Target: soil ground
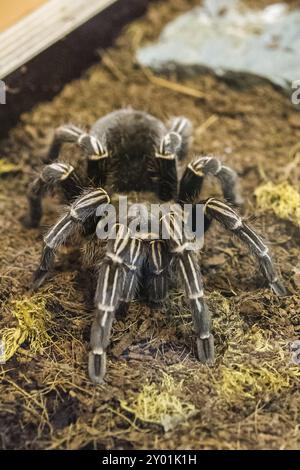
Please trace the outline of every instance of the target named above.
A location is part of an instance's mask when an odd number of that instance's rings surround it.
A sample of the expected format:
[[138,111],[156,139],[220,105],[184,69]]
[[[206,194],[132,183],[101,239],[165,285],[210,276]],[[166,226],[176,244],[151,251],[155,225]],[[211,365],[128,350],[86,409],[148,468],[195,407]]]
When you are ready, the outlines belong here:
[[[190,78],[164,76],[164,82],[158,81],[137,66],[134,58],[136,48],[156,38],[166,22],[197,4],[199,0],[168,0],[151,6],[145,17],[133,23],[121,34],[114,47],[80,79],[68,84],[52,102],[43,103],[22,117],[19,124],[0,145],[0,156],[16,165],[18,171],[0,176],[0,270],[1,328],[10,327],[15,344],[22,343],[11,359],[1,366],[0,446],[5,449],[253,449],[288,449],[300,447],[299,418],[299,365],[292,364],[290,342],[300,339],[300,258],[299,228],[270,212],[259,209],[254,194],[255,189],[268,181],[276,183],[287,181],[296,188],[299,183],[299,160],[294,151],[300,139],[300,113],[284,95],[267,83],[238,88],[208,74]],[[182,292],[173,290],[165,308],[153,311],[136,301],[132,304],[126,317],[115,322],[109,354],[106,384],[96,387],[90,383],[87,374],[87,350],[92,313],[87,276],[80,269],[78,250],[66,247],[58,257],[55,272],[38,294],[29,293],[31,276],[39,260],[42,235],[61,211],[58,200],[47,198],[42,229],[25,230],[20,221],[27,209],[26,194],[28,184],[42,167],[40,156],[56,126],[68,122],[88,127],[100,116],[125,105],[144,110],[164,119],[177,114],[189,116],[195,127],[192,155],[214,153],[239,172],[245,203],[241,210],[244,217],[268,240],[274,259],[289,292],[289,296],[278,298],[266,286],[255,262],[245,247],[215,224],[206,236],[201,268],[204,276],[207,301],[213,313],[217,363],[211,369],[198,363],[196,357],[192,323]],[[74,147],[65,146],[61,159],[78,164],[82,156]],[[204,93],[201,98],[173,88],[174,82]],[[250,6],[258,7],[271,3],[267,1],[246,1]],[[299,0],[289,3],[300,8]]]

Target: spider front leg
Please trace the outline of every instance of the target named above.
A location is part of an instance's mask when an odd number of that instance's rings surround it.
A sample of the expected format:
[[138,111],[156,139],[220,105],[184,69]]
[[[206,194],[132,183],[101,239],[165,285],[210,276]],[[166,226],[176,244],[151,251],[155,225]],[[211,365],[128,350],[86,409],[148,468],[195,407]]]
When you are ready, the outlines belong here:
[[192,124],[190,120],[183,116],[178,116],[180,117],[175,117],[170,120],[169,125],[170,131],[179,134],[181,138],[181,143],[180,147],[177,151],[178,159],[183,160],[187,157],[189,148],[192,140],[192,132],[193,128]]
[[225,199],[229,202],[235,205],[240,205],[243,201],[238,188],[238,177],[235,171],[222,163],[219,159],[211,156],[207,156],[205,157],[201,157],[194,160],[188,164],[180,182],[179,197],[179,201],[186,203],[192,203],[198,200],[201,191],[204,179],[208,174],[216,177],[220,181]]
[[29,189],[27,196],[29,205],[29,209],[27,217],[25,219],[25,225],[31,228],[38,227],[43,213],[42,208],[42,200],[46,193],[58,187],[62,189],[66,200],[69,201],[78,196],[81,190],[82,186],[81,182],[73,167],[66,163],[61,163],[57,162],[44,167],[39,177],[34,180]]
[[204,209],[206,216],[211,219],[215,219],[222,225],[229,230],[246,244],[250,249],[258,260],[262,273],[267,280],[271,288],[277,295],[282,296],[286,295],[286,291],[276,271],[269,253],[269,249],[258,234],[244,222],[240,216],[228,205],[214,198],[211,198],[203,202],[205,209]]
[[162,219],[162,223],[164,227],[165,233],[168,233],[169,243],[169,251],[178,266],[180,276],[182,280],[189,302],[191,308],[194,327],[197,337],[197,349],[199,361],[211,365],[214,361],[214,338],[211,332],[211,314],[207,305],[204,299],[203,282],[198,260],[195,254],[190,248],[190,242],[184,240],[182,232],[182,220],[176,215],[171,213]]
[[146,275],[145,274],[146,284],[145,289],[148,295],[149,301],[155,304],[159,304],[165,300],[168,292],[168,270],[170,259],[165,241],[159,240],[152,240],[149,245],[150,246],[147,260]]
[[61,217],[57,223],[51,228],[44,238],[44,245],[39,266],[33,277],[33,288],[34,290],[40,287],[47,277],[49,271],[53,266],[55,254],[59,247],[64,244],[67,239],[77,230],[82,231],[87,223],[95,214],[97,209],[100,205],[109,203],[109,198],[106,192],[101,187],[100,189],[88,192],[82,195],[73,203],[71,205],[67,213]]
[[108,152],[103,143],[94,136],[87,133],[75,126],[71,125],[65,125],[56,129],[53,140],[51,144],[46,158],[44,159],[45,163],[50,163],[58,158],[61,148],[64,143],[73,143],[80,147],[84,152],[88,159],[87,168],[88,177],[96,184],[102,185],[105,184],[106,164],[106,160],[108,157]]
[[121,302],[126,303],[133,299],[137,288],[139,272],[143,258],[143,250],[142,242],[136,238],[132,238],[129,230],[124,226],[119,224],[115,226],[116,230],[116,238],[109,241],[105,257],[99,268],[95,299],[96,314],[91,329],[91,351],[89,354],[89,375],[92,381],[96,383],[102,383],[106,369],[106,350],[109,344],[112,324],[117,310]]
[[177,153],[180,148],[182,141],[180,134],[176,132],[170,132],[165,135],[160,144],[159,151],[156,152],[156,162],[158,165],[158,195],[161,200],[168,201],[175,198],[177,191],[177,176],[176,159]]

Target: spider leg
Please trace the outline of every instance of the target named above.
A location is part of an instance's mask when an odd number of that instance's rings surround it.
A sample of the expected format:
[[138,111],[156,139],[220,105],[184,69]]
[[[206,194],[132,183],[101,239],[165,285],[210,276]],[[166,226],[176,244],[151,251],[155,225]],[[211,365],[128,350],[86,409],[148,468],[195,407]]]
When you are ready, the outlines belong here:
[[165,242],[161,240],[154,240],[150,242],[150,247],[148,256],[147,261],[146,273],[145,277],[146,281],[146,290],[149,296],[150,302],[156,303],[160,303],[164,301],[167,295],[168,289],[168,269],[170,258],[168,254]]
[[268,248],[259,235],[243,221],[241,217],[228,205],[214,198],[210,198],[204,202],[206,215],[210,218],[216,219],[223,227],[230,231],[245,243],[250,249],[258,260],[262,273],[267,280],[271,288],[277,295],[281,296],[286,295],[286,291],[276,271],[269,253]]
[[169,121],[168,126],[171,132],[178,133],[181,137],[182,141],[180,147],[177,152],[177,154],[179,161],[184,160],[187,156],[189,148],[191,143],[193,126],[190,120],[183,116],[173,118]]
[[180,276],[182,280],[189,302],[191,308],[194,327],[197,337],[197,351],[200,362],[211,365],[214,361],[214,339],[211,330],[211,314],[204,299],[203,282],[198,260],[195,253],[190,248],[190,243],[185,241],[182,234],[182,228],[178,225],[178,220],[171,212],[161,220],[169,234],[169,250],[178,267]]
[[61,163],[57,162],[45,166],[38,178],[36,178],[30,186],[27,196],[29,205],[28,215],[26,218],[25,223],[27,227],[38,227],[42,216],[42,200],[46,193],[57,187],[61,188],[67,201],[71,200],[75,197],[79,195],[82,185],[78,176],[75,172],[73,167],[66,163]]
[[54,262],[55,254],[59,247],[64,244],[67,239],[74,233],[76,229],[84,229],[85,223],[86,225],[93,215],[94,216],[98,207],[102,204],[109,204],[109,198],[106,192],[101,187],[98,190],[90,191],[82,195],[71,204],[67,213],[61,217],[55,225],[49,231],[44,238],[44,244],[41,257],[40,264],[33,277],[33,289],[36,289],[40,287],[46,278],[49,271],[52,267]]
[[129,230],[123,225],[117,224],[116,238],[108,243],[106,255],[99,268],[95,299],[96,314],[91,329],[91,351],[89,354],[89,375],[92,381],[96,383],[102,383],[106,369],[106,350],[109,344],[112,325],[116,313],[120,303],[129,303],[133,298],[137,288],[139,271],[143,257],[142,242],[135,238],[131,238]]
[[64,125],[57,128],[55,131],[54,137],[49,149],[48,153],[45,159],[45,163],[50,163],[56,160],[59,156],[61,148],[64,143],[73,143],[79,146],[84,152],[88,159],[87,166],[87,173],[89,178],[97,184],[105,184],[106,160],[108,157],[108,153],[102,142],[94,136],[83,131],[79,128],[73,125]]
[[70,124],[71,125],[63,125],[55,129],[53,138],[48,150],[47,154],[44,159],[44,163],[51,163],[58,159],[63,143],[75,143],[77,144],[80,137],[83,133],[81,129],[75,126]]
[[194,160],[188,164],[180,182],[179,195],[179,200],[184,203],[195,202],[199,197],[204,179],[208,175],[213,175],[220,181],[225,199],[229,202],[235,205],[240,205],[242,202],[238,187],[238,178],[235,171],[222,163],[219,159],[211,156],[201,157]]
[[177,173],[176,162],[177,152],[180,148],[182,139],[179,133],[173,131],[166,134],[161,141],[159,150],[156,154],[156,161],[158,165],[159,184],[158,193],[159,198],[164,201],[168,201],[174,198],[177,193]]

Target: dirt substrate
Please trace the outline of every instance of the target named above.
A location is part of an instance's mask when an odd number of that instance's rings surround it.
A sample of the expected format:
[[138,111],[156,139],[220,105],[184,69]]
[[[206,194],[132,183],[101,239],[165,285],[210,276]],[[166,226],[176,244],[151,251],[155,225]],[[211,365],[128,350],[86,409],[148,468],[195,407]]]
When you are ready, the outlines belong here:
[[[137,66],[133,55],[137,47],[157,37],[165,23],[196,4],[197,0],[170,0],[152,5],[144,18],[134,23],[121,35],[114,48],[107,52],[102,62],[91,68],[83,78],[70,84],[50,103],[43,103],[22,118],[19,124],[0,145],[0,157],[16,165],[15,171],[0,177],[0,214],[1,324],[12,351],[22,344],[1,369],[0,434],[2,448],[51,449],[61,448],[166,449],[287,449],[300,447],[299,422],[299,367],[291,362],[290,342],[300,339],[299,227],[257,207],[254,190],[269,181],[278,184],[285,180],[295,188],[299,182],[299,160],[295,146],[300,140],[300,116],[289,100],[267,83],[240,90],[209,75],[186,79],[174,76],[164,76],[164,82],[158,81]],[[208,303],[214,314],[214,329],[216,341],[216,365],[212,368],[201,366],[196,359],[192,324],[182,292],[173,291],[164,310],[153,311],[137,302],[133,303],[127,316],[114,324],[105,385],[94,387],[87,378],[87,358],[89,331],[92,317],[87,277],[80,270],[78,251],[71,247],[64,249],[58,257],[55,274],[36,295],[28,292],[32,273],[38,263],[42,236],[47,226],[54,222],[60,209],[57,200],[47,199],[42,229],[26,230],[19,221],[26,211],[26,191],[29,183],[42,166],[40,156],[56,125],[68,122],[89,127],[97,117],[124,106],[145,110],[163,119],[180,113],[188,116],[195,125],[193,154],[212,153],[219,155],[239,172],[245,203],[241,213],[269,242],[277,266],[289,291],[289,297],[278,298],[270,292],[246,248],[215,224],[206,238],[202,266]],[[81,158],[79,151],[67,145],[61,158],[74,164]],[[271,2],[249,0],[249,5],[260,6]],[[190,90],[174,90],[174,82],[184,85]],[[202,97],[195,98],[195,90],[202,92]]]

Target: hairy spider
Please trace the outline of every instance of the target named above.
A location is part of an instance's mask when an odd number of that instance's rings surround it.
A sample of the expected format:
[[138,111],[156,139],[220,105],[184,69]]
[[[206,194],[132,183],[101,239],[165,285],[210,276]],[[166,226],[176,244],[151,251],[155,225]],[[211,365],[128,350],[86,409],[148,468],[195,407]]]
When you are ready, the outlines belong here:
[[[139,296],[142,288],[151,303],[158,304],[166,299],[170,277],[170,266],[175,264],[189,300],[197,341],[198,358],[201,362],[211,364],[214,360],[214,340],[211,331],[211,315],[203,297],[203,285],[199,263],[199,250],[192,250],[182,234],[176,237],[177,223],[172,211],[168,215],[169,239],[138,236],[118,220],[114,227],[115,239],[100,240],[96,233],[96,228],[102,216],[96,210],[107,206],[110,200],[109,196],[126,194],[135,201],[151,202],[174,201],[181,205],[202,203],[204,208],[204,231],[208,229],[212,219],[216,219],[221,225],[246,243],[259,262],[261,270],[274,292],[279,295],[285,295],[285,290],[277,275],[267,248],[261,237],[245,223],[232,206],[239,204],[240,198],[237,189],[237,174],[214,157],[199,157],[187,164],[180,179],[178,169],[187,156],[193,127],[186,117],[174,117],[167,125],[149,114],[129,109],[123,109],[111,113],[97,121],[89,134],[72,125],[64,125],[57,129],[40,176],[33,183],[28,192],[29,208],[27,224],[32,227],[38,227],[42,214],[42,199],[47,191],[60,188],[70,207],[45,236],[40,264],[34,275],[34,288],[38,288],[44,281],[53,264],[56,251],[70,237],[79,236],[84,242],[82,249],[84,266],[93,270],[95,283],[95,317],[92,325],[89,358],[89,376],[95,383],[102,383],[106,369],[106,351],[109,344],[112,324],[116,314],[127,309],[129,302]],[[79,173],[69,164],[56,161],[64,142],[76,143],[86,154],[85,162]],[[204,178],[210,174],[219,179],[226,203],[212,197],[200,202],[200,193]],[[165,224],[163,216],[159,223]]]

